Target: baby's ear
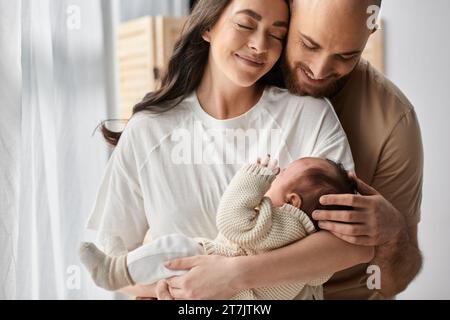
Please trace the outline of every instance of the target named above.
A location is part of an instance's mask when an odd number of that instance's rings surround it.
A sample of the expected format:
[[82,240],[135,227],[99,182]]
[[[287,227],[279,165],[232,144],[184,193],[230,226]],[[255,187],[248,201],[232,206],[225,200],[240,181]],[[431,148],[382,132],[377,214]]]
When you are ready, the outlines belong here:
[[297,208],[300,209],[302,204],[302,197],[295,193],[289,193],[287,197],[287,203],[288,203]]

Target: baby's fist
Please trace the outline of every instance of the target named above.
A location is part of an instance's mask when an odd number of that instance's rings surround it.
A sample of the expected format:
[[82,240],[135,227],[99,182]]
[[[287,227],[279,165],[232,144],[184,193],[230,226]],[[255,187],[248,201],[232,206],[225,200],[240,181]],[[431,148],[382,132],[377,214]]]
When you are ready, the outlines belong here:
[[267,155],[261,158],[258,158],[257,163],[259,165],[267,168],[273,172],[273,174],[278,175],[280,172],[280,168],[278,165],[278,160],[276,159],[271,159],[271,155]]

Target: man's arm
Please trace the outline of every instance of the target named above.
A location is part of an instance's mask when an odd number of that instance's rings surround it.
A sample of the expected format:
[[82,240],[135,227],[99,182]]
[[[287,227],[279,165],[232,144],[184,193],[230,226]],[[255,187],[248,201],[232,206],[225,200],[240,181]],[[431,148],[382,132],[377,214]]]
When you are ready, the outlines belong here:
[[414,110],[410,109],[402,118],[386,139],[382,153],[379,158],[375,174],[370,186],[352,174],[350,175],[356,182],[359,195],[332,195],[322,197],[321,201],[322,205],[339,205],[353,207],[353,211],[317,211],[312,214],[316,220],[320,220],[319,225],[322,229],[328,230],[343,240],[355,244],[376,246],[376,255],[372,263],[380,266],[382,272],[381,277],[382,286],[380,293],[385,297],[391,297],[405,289],[421,268],[421,257],[417,241],[417,225],[420,220],[420,208],[422,196],[423,166],[423,149],[419,124]]
[[[423,167],[423,148],[419,123],[415,111],[411,108],[403,117],[393,130],[386,142],[383,152],[380,157],[376,173],[371,185],[377,190],[391,203],[398,218],[391,221],[398,226],[398,231],[390,238],[380,237],[376,251],[376,256],[373,262],[381,267],[381,288],[380,293],[385,297],[392,297],[404,290],[421,269],[422,259],[418,244],[418,224],[420,220],[420,210],[422,195]],[[390,234],[389,226],[383,225],[380,233]]]
[[381,287],[379,291],[382,296],[386,298],[390,298],[405,290],[411,281],[414,279],[421,269],[422,265],[422,256],[418,244],[418,227],[414,226],[407,229],[405,224],[405,228],[408,232],[402,231],[397,238],[386,244],[376,248],[376,254],[371,264],[379,266],[381,270]]
[[417,225],[409,228],[403,214],[373,188],[367,185],[363,181],[352,175],[356,182],[361,195],[330,195],[322,197],[320,201],[324,205],[338,205],[354,207],[353,211],[341,211],[321,210],[313,212],[313,218],[317,219],[321,228],[329,231],[341,239],[354,244],[360,245],[375,246],[375,256],[371,263],[380,267],[381,271],[381,285],[380,294],[386,298],[390,298],[403,291],[419,272],[422,264],[421,254],[418,247],[417,230]]

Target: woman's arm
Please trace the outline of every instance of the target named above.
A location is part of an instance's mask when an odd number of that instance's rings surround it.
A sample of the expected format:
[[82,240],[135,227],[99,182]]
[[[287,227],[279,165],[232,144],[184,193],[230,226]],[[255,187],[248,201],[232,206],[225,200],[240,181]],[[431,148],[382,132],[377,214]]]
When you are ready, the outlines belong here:
[[169,292],[167,280],[162,280],[150,285],[140,285],[130,286],[122,289],[120,292],[130,296],[142,298],[148,298],[160,300],[173,300],[173,299]]
[[361,263],[366,263],[372,260],[374,256],[374,248],[354,245],[348,243],[339,239],[330,233],[325,231],[321,231],[307,237],[300,241],[285,247],[258,255],[241,257],[236,262],[236,266],[237,276],[234,280],[234,287],[239,290],[262,287],[274,286],[294,282],[309,282],[323,275],[335,273]]
[[263,287],[270,287],[293,282],[308,282],[327,274],[331,274],[346,269],[355,265],[372,261],[374,254],[374,248],[353,245],[339,239],[327,231],[319,231],[295,243],[285,247],[254,256],[227,257],[213,256],[200,256],[178,259],[172,261],[165,265],[174,270],[191,270],[182,276],[169,279],[170,293],[176,299],[228,299],[241,290]]
[[124,288],[121,289],[120,292],[133,297],[135,297],[156,298],[156,283],[151,285],[146,286],[140,285],[131,286]]

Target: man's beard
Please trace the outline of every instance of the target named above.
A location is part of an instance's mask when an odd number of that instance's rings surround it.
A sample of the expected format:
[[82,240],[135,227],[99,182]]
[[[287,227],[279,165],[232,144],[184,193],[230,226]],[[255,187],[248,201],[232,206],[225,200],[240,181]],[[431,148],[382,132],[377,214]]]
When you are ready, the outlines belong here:
[[296,64],[293,69],[290,66],[286,59],[284,58],[281,64],[283,74],[286,88],[288,89],[290,93],[301,96],[311,96],[317,98],[325,98],[323,97],[331,98],[335,96],[344,86],[349,78],[350,74],[340,78],[335,78],[331,83],[326,86],[322,88],[307,88],[306,86],[302,86],[297,76],[297,71],[303,66],[299,63]]

